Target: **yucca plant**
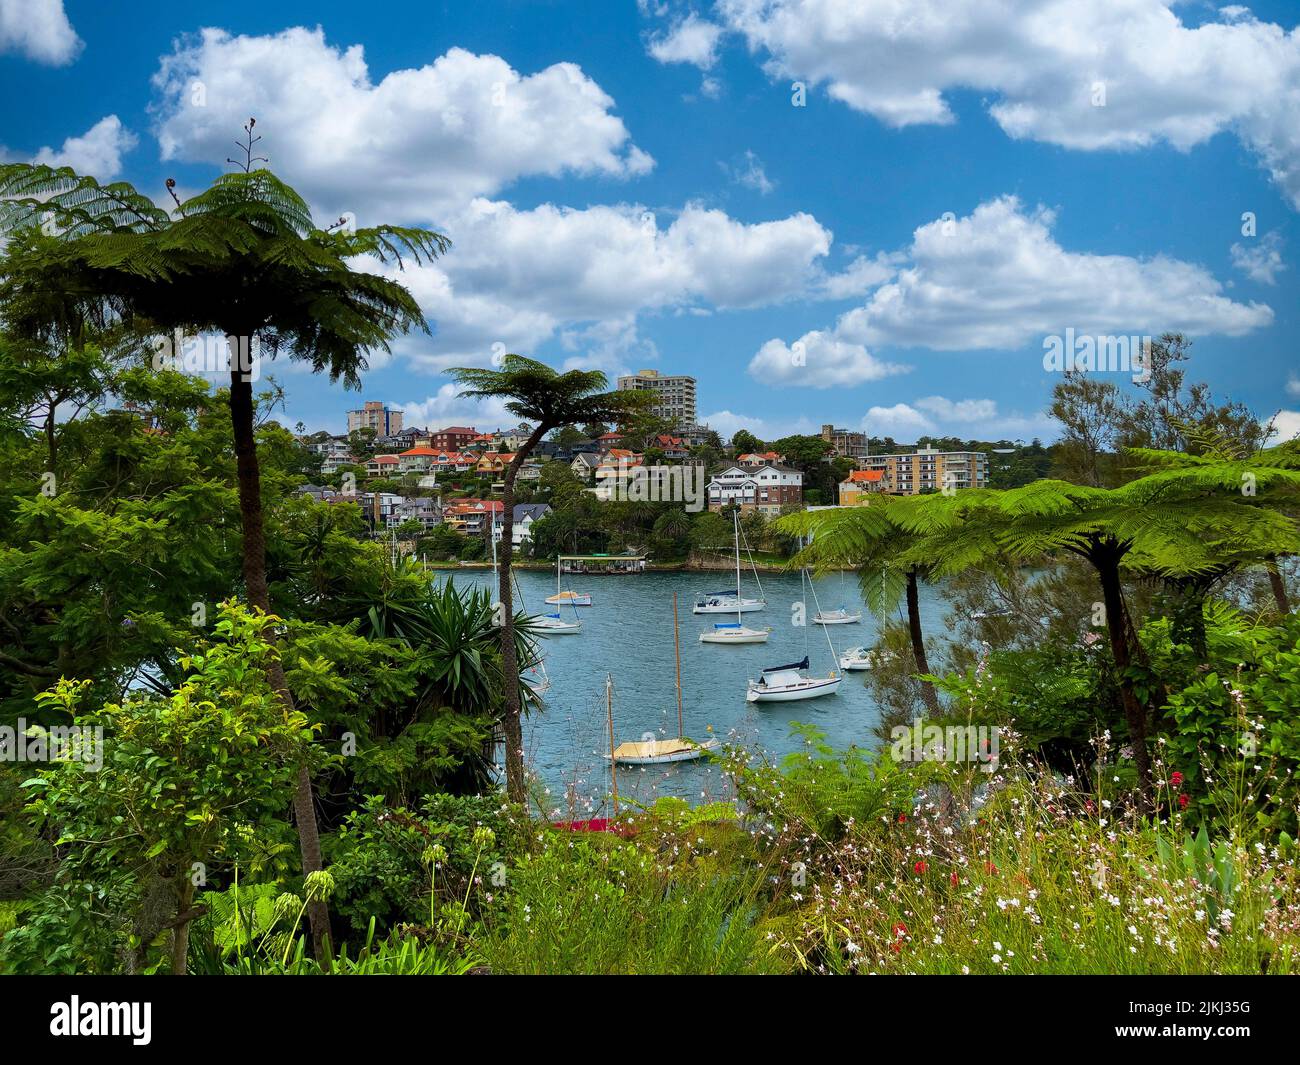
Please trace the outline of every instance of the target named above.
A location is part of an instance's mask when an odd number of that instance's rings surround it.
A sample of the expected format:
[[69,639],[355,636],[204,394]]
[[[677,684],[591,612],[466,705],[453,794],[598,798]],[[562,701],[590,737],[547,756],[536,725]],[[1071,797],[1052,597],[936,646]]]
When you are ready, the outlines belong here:
[[[353,268],[358,256],[402,266],[404,254],[421,263],[443,254],[450,244],[443,235],[421,229],[387,226],[353,229],[342,223],[320,229],[301,195],[269,171],[252,166],[253,120],[249,119],[245,169],[221,175],[204,191],[165,212],[125,181],[104,185],[67,167],[17,163],[0,165],[0,235],[10,242],[0,265],[0,306],[8,327],[17,335],[75,350],[92,327],[121,322],[142,334],[220,333],[231,349],[229,395],[243,534],[242,572],[249,604],[270,613],[252,377],[236,356],[256,344],[270,357],[283,353],[356,388],[370,348],[387,349],[393,336],[428,326],[412,293],[391,278]],[[305,875],[322,868],[310,775],[304,763],[294,803]],[[310,914],[315,956],[328,964],[328,913],[323,903],[313,903]],[[278,660],[270,666],[271,681],[287,706],[293,703]]]

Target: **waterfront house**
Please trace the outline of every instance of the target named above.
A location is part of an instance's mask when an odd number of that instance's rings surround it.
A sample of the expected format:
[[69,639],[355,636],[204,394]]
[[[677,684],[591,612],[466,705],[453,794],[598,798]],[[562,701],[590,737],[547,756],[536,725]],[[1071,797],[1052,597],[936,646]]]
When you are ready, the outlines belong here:
[[708,508],[715,512],[731,505],[738,505],[742,512],[757,511],[770,515],[779,515],[783,507],[803,504],[803,476],[800,471],[776,465],[764,465],[754,469],[734,465],[711,479],[707,486]]

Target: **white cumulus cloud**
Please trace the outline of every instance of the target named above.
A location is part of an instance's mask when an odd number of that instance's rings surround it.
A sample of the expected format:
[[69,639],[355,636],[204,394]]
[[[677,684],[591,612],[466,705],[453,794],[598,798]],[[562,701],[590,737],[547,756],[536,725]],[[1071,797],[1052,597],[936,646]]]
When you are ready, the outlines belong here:
[[0,0],[0,54],[16,53],[34,61],[50,65],[62,65],[72,61],[81,51],[82,43],[68,20],[62,0]]
[[790,345],[778,339],[768,340],[749,363],[749,374],[761,381],[783,384],[795,384],[819,388],[852,387],[908,371],[910,367],[879,360],[862,345],[819,331],[811,331]]
[[1277,233],[1270,232],[1253,244],[1234,243],[1230,249],[1232,265],[1251,279],[1264,284],[1271,285],[1276,284],[1276,275],[1286,269],[1281,254],[1281,241]]
[[681,63],[693,65],[703,70],[709,70],[717,61],[717,48],[722,28],[691,13],[674,22],[667,31],[653,35],[649,38],[648,47],[649,54],[659,62],[664,64]]
[[323,30],[295,27],[270,36],[235,36],[221,29],[205,29],[198,37],[180,42],[155,75],[157,131],[164,159],[218,163],[232,153],[232,141],[249,115],[260,118],[261,152],[314,203],[330,213],[354,212],[360,224],[376,221],[440,221],[449,207],[495,192],[523,176],[577,174],[622,179],[646,173],[654,162],[632,143],[622,120],[612,113],[614,101],[574,63],[558,63],[532,74],[519,73],[500,57],[453,48],[423,67],[393,71],[376,83],[371,78],[361,45],[337,48],[326,41]]
[[113,179],[122,170],[122,155],[136,146],[137,139],[122,123],[117,115],[109,115],[102,119],[83,134],[66,138],[60,148],[42,147],[33,158],[33,162],[59,167],[68,165],[80,173],[91,175],[101,180]]
[[954,123],[948,97],[953,91],[970,90],[989,96],[989,112],[1007,134],[1083,150],[1142,148],[1162,141],[1184,151],[1231,130],[1252,150],[1295,205],[1300,208],[1300,32],[1258,20],[1238,5],[1221,10],[1222,19],[1189,26],[1175,13],[1173,0],[998,0],[962,4],[938,0],[720,0],[716,8],[725,27],[743,35],[751,51],[765,55],[769,74],[826,85],[831,97],[893,126]]
[[820,262],[829,250],[832,236],[809,215],[797,214],[774,221],[744,224],[717,210],[691,204],[673,216],[660,217],[639,205],[595,206],[577,210],[548,204],[524,211],[502,201],[477,199],[451,217],[446,228],[455,242],[453,252],[430,266],[408,268],[400,275],[436,326],[435,337],[406,337],[399,350],[431,370],[462,362],[484,364],[498,343],[506,350],[531,353],[548,340],[559,337],[578,364],[588,364],[594,348],[600,365],[613,366],[620,352],[648,355],[635,329],[638,315],[660,311],[700,311],[768,305],[793,298],[821,284]]

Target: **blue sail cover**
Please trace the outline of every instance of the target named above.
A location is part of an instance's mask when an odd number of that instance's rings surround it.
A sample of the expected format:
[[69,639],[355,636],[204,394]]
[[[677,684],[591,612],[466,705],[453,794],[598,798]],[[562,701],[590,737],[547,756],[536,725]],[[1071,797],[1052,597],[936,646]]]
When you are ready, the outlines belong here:
[[762,673],[769,673],[790,670],[805,669],[809,668],[809,658],[806,656],[799,662],[772,667],[768,667],[762,670]]
[[714,623],[714,629],[737,629],[741,627],[739,623]]

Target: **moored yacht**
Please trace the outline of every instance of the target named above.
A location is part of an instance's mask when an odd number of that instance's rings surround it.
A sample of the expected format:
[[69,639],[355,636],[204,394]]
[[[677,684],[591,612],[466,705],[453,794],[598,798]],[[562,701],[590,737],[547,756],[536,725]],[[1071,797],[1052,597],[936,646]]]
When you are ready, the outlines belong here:
[[737,622],[715,623],[712,630],[700,634],[699,641],[703,643],[728,644],[754,644],[767,642],[771,630],[749,628]]
[[758,681],[750,680],[746,699],[750,702],[781,701],[795,701],[833,694],[837,691],[842,678],[834,670],[827,677],[808,677],[802,671],[809,669],[809,659],[806,657],[799,662],[764,669]]

